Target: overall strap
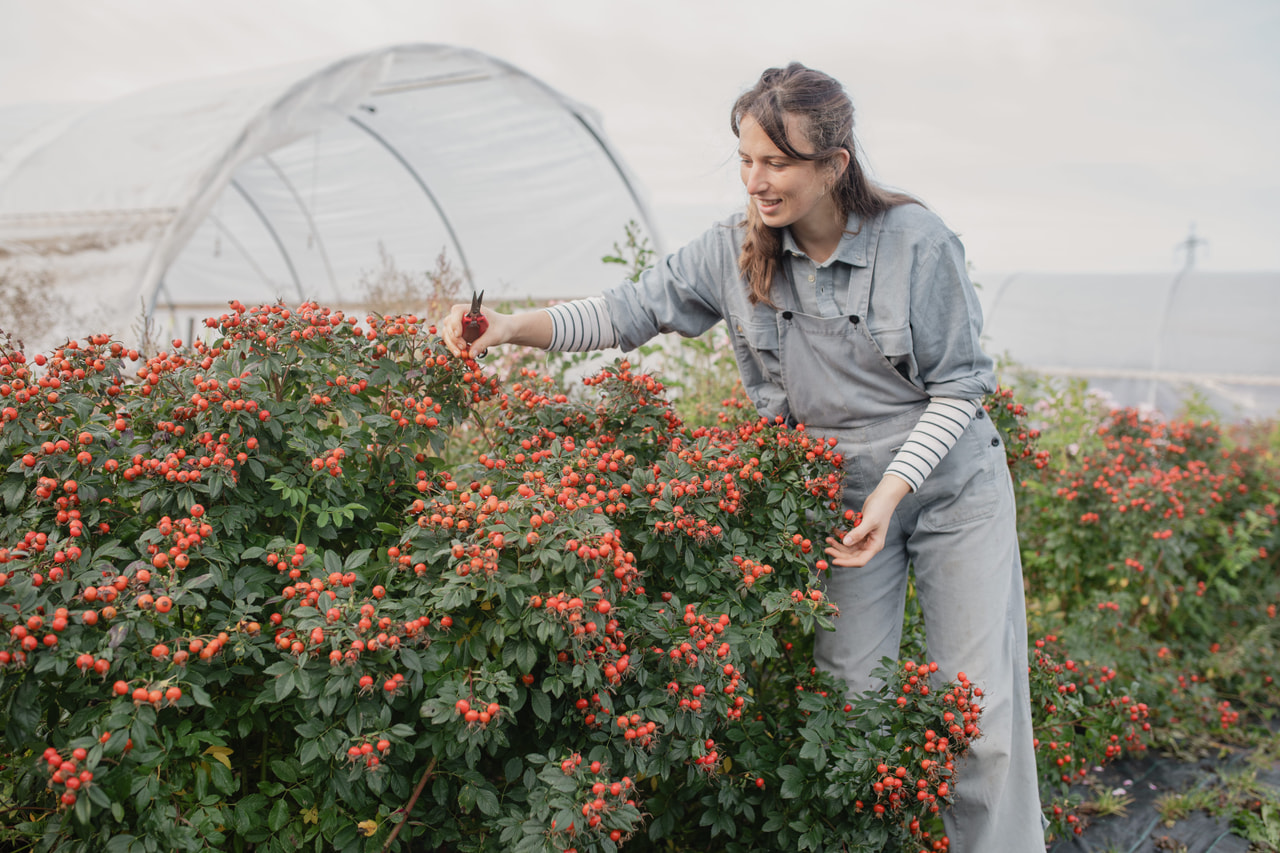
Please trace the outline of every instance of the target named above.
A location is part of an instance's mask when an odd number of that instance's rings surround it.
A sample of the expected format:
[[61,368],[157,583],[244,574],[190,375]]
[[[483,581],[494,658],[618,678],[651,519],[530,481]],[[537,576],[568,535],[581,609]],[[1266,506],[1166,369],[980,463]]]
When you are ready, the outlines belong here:
[[865,319],[868,313],[871,290],[871,283],[874,270],[878,241],[882,225],[887,212],[881,212],[869,221],[863,221],[862,227],[871,229],[867,235],[866,252],[866,265],[862,267],[851,267],[846,309],[849,315]]

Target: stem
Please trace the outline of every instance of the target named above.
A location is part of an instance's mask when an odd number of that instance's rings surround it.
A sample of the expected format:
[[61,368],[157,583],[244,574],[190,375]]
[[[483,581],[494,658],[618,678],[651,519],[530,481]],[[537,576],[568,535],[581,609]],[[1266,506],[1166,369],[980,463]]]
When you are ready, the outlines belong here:
[[306,496],[298,516],[294,539],[293,540],[295,544],[301,542],[301,536],[303,528],[303,524],[309,507],[312,486],[319,475],[319,471],[312,474],[306,485]]
[[479,433],[486,441],[491,451],[496,451],[497,444],[490,432],[484,419],[477,409],[473,407],[469,410],[469,414],[473,417],[477,425]]
[[403,826],[407,822],[410,813],[426,784],[433,774],[437,759],[433,757],[424,771],[403,811],[405,816],[394,828],[388,837],[382,848],[383,852],[389,850]]
[[293,540],[295,544],[301,542],[301,536],[303,528],[303,523],[305,519],[306,513],[309,503],[309,498],[305,501],[299,514],[295,534]]

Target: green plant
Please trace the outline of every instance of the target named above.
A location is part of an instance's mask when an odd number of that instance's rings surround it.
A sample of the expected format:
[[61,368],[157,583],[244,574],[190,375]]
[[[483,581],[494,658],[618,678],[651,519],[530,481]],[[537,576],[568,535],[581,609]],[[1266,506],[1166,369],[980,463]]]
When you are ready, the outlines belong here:
[[1124,816],[1128,815],[1128,806],[1133,803],[1133,798],[1128,792],[1121,789],[1114,789],[1107,786],[1094,786],[1090,799],[1079,808],[1081,812],[1095,817]]
[[622,243],[613,243],[613,255],[607,255],[602,258],[603,263],[623,266],[626,270],[628,278],[633,281],[638,280],[643,271],[651,266],[656,253],[640,226],[635,220],[629,220],[624,227],[624,238]]
[[1197,787],[1187,792],[1181,793],[1168,792],[1157,797],[1154,804],[1155,809],[1166,826],[1171,826],[1198,810],[1209,811],[1217,802],[1218,796],[1211,788]]
[[691,848],[875,849],[890,840],[941,846],[936,819],[956,786],[955,763],[980,731],[980,690],[921,661],[885,662],[883,691],[855,698],[809,663],[806,637],[834,615],[813,581],[825,565],[812,541],[840,522],[841,472],[828,444],[798,429],[754,420],[718,427],[685,428],[663,396],[663,383],[620,362],[587,379],[589,402],[574,401],[528,369],[507,383],[447,354],[425,323],[410,315],[356,318],[315,305],[233,306],[208,324],[212,339],[142,357],[99,335],[29,359],[12,346],[0,350],[0,700],[5,710],[0,785],[18,806],[0,839],[14,849],[107,850],[585,850]]
[[1280,804],[1273,800],[1263,801],[1259,800],[1256,805],[1256,809],[1246,809],[1239,812],[1233,817],[1232,824],[1233,831],[1261,850],[1280,850]]

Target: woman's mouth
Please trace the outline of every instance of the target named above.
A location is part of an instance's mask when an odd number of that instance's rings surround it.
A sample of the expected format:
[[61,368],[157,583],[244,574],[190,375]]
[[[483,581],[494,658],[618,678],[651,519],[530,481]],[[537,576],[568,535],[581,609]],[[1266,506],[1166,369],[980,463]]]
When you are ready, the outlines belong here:
[[769,215],[777,212],[782,203],[782,199],[769,199],[757,197],[756,201],[759,212],[763,215]]

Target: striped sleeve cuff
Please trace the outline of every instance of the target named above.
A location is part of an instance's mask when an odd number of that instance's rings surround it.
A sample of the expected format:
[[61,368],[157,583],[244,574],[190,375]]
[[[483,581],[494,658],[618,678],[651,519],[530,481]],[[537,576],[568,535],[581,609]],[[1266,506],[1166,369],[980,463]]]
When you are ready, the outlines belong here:
[[970,422],[977,409],[978,401],[934,397],[930,402],[917,424],[886,470],[906,481],[914,492],[921,486],[926,478],[951,449]]
[[617,335],[611,320],[609,309],[604,297],[593,297],[553,305],[545,309],[552,319],[552,340],[547,350],[561,352],[582,352],[617,347]]

